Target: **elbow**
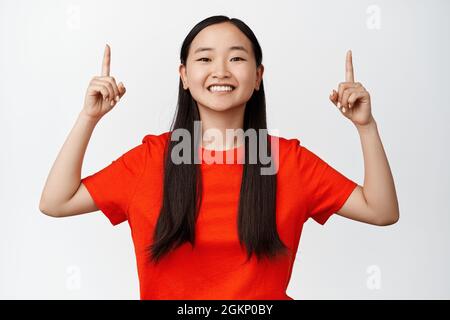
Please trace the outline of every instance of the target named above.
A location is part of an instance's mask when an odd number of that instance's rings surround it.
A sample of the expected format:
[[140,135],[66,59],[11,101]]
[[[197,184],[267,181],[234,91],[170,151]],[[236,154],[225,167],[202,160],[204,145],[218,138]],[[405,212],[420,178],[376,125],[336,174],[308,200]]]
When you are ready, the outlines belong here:
[[58,213],[57,215],[58,210],[53,210],[50,208],[41,200],[39,204],[39,211],[44,214],[51,217],[59,217]]
[[381,226],[387,226],[395,224],[399,221],[399,213],[398,211],[389,215],[385,218],[381,219],[377,221],[376,225]]

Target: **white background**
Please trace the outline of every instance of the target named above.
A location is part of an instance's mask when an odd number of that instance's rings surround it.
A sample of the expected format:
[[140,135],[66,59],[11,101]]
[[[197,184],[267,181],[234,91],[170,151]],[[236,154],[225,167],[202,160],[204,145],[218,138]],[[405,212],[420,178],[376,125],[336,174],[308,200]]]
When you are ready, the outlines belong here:
[[140,299],[134,252],[128,223],[113,227],[100,211],[70,218],[56,219],[41,214],[37,207],[46,177],[82,106],[86,89],[91,77],[99,74],[105,42],[112,47],[111,75],[126,85],[128,92],[122,100],[96,127],[83,163],[83,177],[99,170],[128,150],[140,143],[143,136],[167,131],[175,110],[178,86],[179,51],[184,37],[197,22],[211,15],[220,14],[240,18],[252,28],[262,45],[269,128],[278,130],[282,137],[296,138],[342,173],[362,185],[364,176],[362,152],[356,128],[328,101],[328,94],[344,79],[345,51],[352,48],[356,80],[362,83],[371,94],[373,111],[395,180],[401,213],[400,221],[390,227],[376,227],[334,215],[323,227],[310,219],[305,225],[287,293],[295,299],[450,299],[450,221],[449,190],[450,176],[449,127],[449,77],[450,1],[168,1],[34,1],[0,0],[0,199],[1,203],[0,244],[0,299],[79,299]]

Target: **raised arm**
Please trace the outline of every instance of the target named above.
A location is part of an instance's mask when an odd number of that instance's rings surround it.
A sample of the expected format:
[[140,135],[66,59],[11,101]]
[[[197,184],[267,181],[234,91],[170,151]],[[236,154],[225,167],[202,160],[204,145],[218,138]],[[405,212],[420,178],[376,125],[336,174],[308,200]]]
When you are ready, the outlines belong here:
[[82,164],[87,146],[95,126],[104,115],[111,110],[125,93],[125,88],[121,82],[117,85],[114,78],[110,76],[110,64],[111,54],[110,47],[106,45],[103,58],[101,76],[97,76],[93,77],[88,86],[83,107],[74,125],[62,147],[50,171],[41,195],[39,206],[40,211],[47,215],[55,217],[62,217],[91,212],[98,210],[93,200],[81,181],[81,174]]
[[350,219],[375,225],[384,226],[393,224],[397,222],[399,218],[399,207],[394,182],[387,158],[379,134],[376,122],[371,113],[371,103],[369,94],[360,82],[354,82],[354,75],[351,51],[348,50],[346,60],[346,81],[339,84],[338,91],[333,90],[330,99],[340,110],[343,115],[352,121],[355,125],[359,134],[362,147],[364,162],[364,186],[357,186],[340,210],[337,213],[342,216]]

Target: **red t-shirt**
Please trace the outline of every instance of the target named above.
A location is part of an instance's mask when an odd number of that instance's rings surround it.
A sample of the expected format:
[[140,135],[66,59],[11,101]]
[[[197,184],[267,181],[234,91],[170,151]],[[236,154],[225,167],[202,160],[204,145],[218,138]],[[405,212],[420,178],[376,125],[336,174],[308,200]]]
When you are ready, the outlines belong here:
[[211,163],[210,157],[227,156],[230,152],[239,157],[244,146],[225,151],[212,151],[201,148],[204,156],[201,166],[203,185],[203,199],[195,229],[196,241],[194,249],[190,243],[185,243],[164,257],[156,264],[148,262],[146,249],[150,243],[159,214],[162,196],[164,148],[170,136],[170,131],[157,135],[145,135],[141,144],[128,151],[103,169],[82,179],[98,208],[116,225],[127,220],[130,227],[135,250],[141,299],[252,299],[280,299],[293,300],[286,293],[304,222],[310,217],[323,225],[331,215],[340,209],[357,184],[337,171],[316,155],[300,144],[299,140],[271,136],[272,141],[278,141],[279,151],[275,158],[278,168],[277,176],[276,215],[277,230],[281,240],[293,253],[289,256],[280,256],[275,260],[263,259],[258,263],[254,254],[249,262],[244,263],[247,258],[245,248],[240,246],[237,227],[238,205],[243,165],[239,163],[225,164]]

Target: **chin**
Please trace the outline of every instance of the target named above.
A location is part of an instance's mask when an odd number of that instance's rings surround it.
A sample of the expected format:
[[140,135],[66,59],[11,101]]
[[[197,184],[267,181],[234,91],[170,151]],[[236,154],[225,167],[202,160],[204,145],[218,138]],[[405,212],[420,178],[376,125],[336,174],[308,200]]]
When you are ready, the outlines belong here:
[[227,94],[222,94],[212,95],[207,89],[206,92],[202,91],[198,92],[195,94],[191,93],[199,108],[206,108],[213,111],[220,112],[225,112],[233,109],[245,107],[246,103],[245,97],[242,96],[242,93],[238,92],[231,93]]
[[204,107],[217,112],[223,112],[242,107],[243,104],[237,104],[239,105],[233,104],[220,103],[217,103],[213,104],[207,104],[203,105]]

